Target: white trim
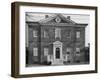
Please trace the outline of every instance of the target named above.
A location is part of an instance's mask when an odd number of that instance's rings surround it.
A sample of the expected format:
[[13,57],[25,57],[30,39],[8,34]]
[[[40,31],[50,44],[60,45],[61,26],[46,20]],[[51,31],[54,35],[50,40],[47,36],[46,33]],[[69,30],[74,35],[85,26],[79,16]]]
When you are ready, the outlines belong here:
[[49,50],[46,46],[44,49],[44,56],[48,56]]
[[61,38],[61,28],[55,28],[55,39],[58,38],[62,39]]
[[34,47],[36,48],[33,48],[33,56],[38,56],[38,48]]
[[77,39],[80,38],[80,34],[81,32],[80,31],[76,31],[76,37]]

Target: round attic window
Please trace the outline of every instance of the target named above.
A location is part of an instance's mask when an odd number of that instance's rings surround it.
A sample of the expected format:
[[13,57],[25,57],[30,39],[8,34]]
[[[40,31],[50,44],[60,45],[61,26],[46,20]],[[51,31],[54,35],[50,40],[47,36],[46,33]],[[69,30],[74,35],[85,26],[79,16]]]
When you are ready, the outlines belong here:
[[61,22],[61,20],[58,16],[55,20],[57,23]]

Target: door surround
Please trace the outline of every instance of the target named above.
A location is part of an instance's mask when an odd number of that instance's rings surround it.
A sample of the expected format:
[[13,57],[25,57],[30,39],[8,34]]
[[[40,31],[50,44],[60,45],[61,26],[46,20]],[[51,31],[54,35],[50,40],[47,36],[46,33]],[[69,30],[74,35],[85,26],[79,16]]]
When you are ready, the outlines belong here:
[[[58,41],[55,41],[53,44],[53,60],[52,64],[63,64],[63,60],[62,47],[62,42]],[[59,48],[60,50],[60,54],[59,58],[60,59],[56,58],[56,49]]]

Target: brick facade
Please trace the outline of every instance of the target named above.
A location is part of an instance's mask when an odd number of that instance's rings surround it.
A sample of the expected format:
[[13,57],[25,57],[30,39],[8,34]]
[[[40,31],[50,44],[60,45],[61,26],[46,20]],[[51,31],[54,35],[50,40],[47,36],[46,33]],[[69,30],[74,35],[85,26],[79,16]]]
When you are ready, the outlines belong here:
[[[86,28],[87,24],[78,24],[69,19],[67,19],[63,16],[62,15],[58,15],[54,18],[49,20],[46,21],[48,22],[26,22],[27,25],[28,23],[28,46],[27,48],[28,52],[27,56],[28,54],[28,59],[27,64],[32,64],[37,63],[42,64],[46,62],[51,62],[51,65],[56,58],[53,58],[58,55],[54,55],[54,44],[56,41],[60,41],[58,42],[62,43],[62,47],[61,47],[62,52],[59,52],[62,54],[61,59],[60,57],[58,61],[58,65],[62,60],[63,64],[69,64],[80,63],[84,63],[85,61],[85,50],[84,52],[85,44],[85,26]],[[56,39],[55,36],[55,29],[58,28],[60,29],[60,32],[61,38],[57,37]],[[38,56],[33,56],[33,49],[34,47],[38,48]],[[48,50],[48,54],[46,55],[44,55],[44,48],[47,48]],[[37,32],[37,37],[34,37],[33,34],[33,30],[36,30]],[[81,32],[79,34],[79,38],[75,37],[77,36],[76,34],[77,32]],[[60,21],[58,22],[57,23],[56,18],[60,18]],[[76,52],[76,48],[79,48],[79,52]],[[44,37],[44,30],[45,32],[46,37]],[[69,49],[69,52],[67,52],[67,49]],[[57,64],[57,62],[54,63]]]

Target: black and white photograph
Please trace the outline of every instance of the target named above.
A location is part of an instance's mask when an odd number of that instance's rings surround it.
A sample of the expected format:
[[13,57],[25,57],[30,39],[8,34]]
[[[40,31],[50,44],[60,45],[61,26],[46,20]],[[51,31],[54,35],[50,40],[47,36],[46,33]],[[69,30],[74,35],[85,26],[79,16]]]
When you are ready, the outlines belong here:
[[30,12],[26,12],[25,15],[25,39],[26,57],[26,67],[30,67],[39,66],[39,67],[44,66],[50,66],[67,65],[74,65],[89,64],[90,62],[90,50],[90,29],[90,15],[82,14],[74,14],[56,13],[48,13]]
[[12,76],[17,77],[29,77],[48,76],[63,75],[76,74],[93,73],[97,73],[97,7],[92,6],[88,6],[68,5],[48,4],[36,3],[32,3],[16,2],[12,4]]

